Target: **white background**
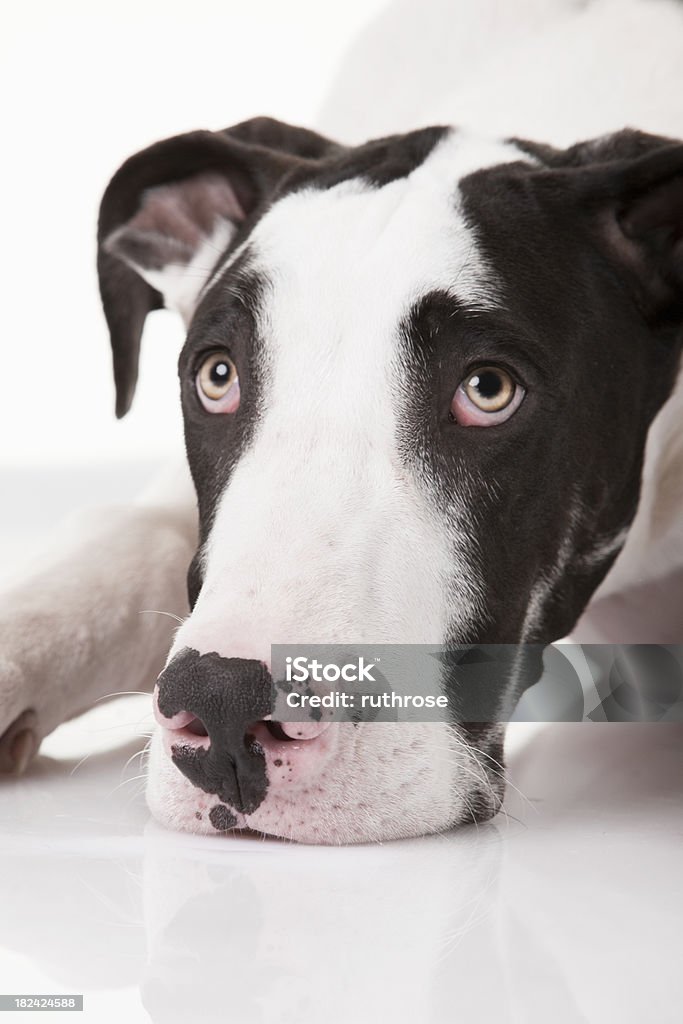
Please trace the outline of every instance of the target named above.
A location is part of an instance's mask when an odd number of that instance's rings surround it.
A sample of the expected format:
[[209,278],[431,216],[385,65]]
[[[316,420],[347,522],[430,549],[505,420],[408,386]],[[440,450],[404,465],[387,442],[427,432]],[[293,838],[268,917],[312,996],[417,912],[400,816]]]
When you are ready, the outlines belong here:
[[29,1],[5,6],[0,33],[0,87],[3,103],[2,187],[0,191],[2,314],[0,389],[0,475],[11,466],[53,471],[58,466],[148,459],[181,445],[175,358],[184,333],[173,315],[162,310],[149,318],[144,340],[140,382],[133,410],[123,422],[116,423],[108,337],[99,303],[95,267],[95,237],[98,203],[109,178],[128,155],[165,136],[202,127],[219,129],[254,115],[267,114],[293,123],[312,124],[341,55],[361,25],[384,6],[384,0],[347,0],[340,5],[305,0],[232,2],[209,0],[123,0],[111,5],[62,0],[58,3]]

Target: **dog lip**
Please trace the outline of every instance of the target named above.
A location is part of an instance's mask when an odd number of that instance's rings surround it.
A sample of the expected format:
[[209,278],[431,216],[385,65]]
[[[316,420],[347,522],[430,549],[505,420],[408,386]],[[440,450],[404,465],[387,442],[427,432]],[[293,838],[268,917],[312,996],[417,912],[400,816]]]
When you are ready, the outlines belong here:
[[[269,764],[276,758],[281,758],[297,760],[302,757],[317,756],[321,749],[326,749],[329,745],[330,734],[326,728],[319,733],[310,737],[284,734],[285,738],[281,739],[270,730],[268,720],[260,720],[248,729],[248,735],[251,742],[255,742],[264,753]],[[302,723],[277,723],[281,725],[299,728]]]
[[162,727],[162,735],[167,753],[171,753],[177,750],[202,747],[208,750],[210,746],[210,736],[195,732],[188,728],[171,730]]

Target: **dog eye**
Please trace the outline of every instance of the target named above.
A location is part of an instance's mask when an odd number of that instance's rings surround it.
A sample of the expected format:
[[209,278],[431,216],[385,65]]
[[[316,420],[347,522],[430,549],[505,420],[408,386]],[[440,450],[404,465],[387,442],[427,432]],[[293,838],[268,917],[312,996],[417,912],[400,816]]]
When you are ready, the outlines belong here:
[[526,392],[505,369],[490,365],[474,368],[460,384],[451,403],[450,413],[452,418],[462,426],[489,426],[504,422],[518,409]]
[[203,362],[197,374],[196,381],[197,392],[204,408],[213,413],[232,413],[238,408],[240,399],[239,379],[236,366],[226,352],[219,351],[211,354]]

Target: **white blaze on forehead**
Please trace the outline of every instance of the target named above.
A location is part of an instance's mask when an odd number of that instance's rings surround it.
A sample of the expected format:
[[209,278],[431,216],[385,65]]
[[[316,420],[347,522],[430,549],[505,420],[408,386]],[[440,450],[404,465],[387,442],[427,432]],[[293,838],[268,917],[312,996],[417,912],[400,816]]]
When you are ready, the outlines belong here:
[[[269,272],[268,253],[272,250],[280,255],[299,238],[309,261],[314,250],[308,228],[313,221],[320,235],[317,251],[343,241],[345,249],[354,250],[363,239],[357,230],[366,221],[365,239],[369,242],[385,220],[401,207],[401,218],[395,233],[409,232],[411,246],[419,246],[410,261],[406,252],[392,254],[385,271],[399,263],[403,282],[414,276],[412,283],[426,289],[442,286],[456,294],[491,304],[491,281],[481,258],[474,252],[470,261],[463,260],[474,240],[459,211],[458,181],[475,171],[518,160],[536,162],[512,143],[450,128],[423,162],[412,173],[378,188],[361,177],[352,177],[330,188],[319,189],[313,184],[277,201],[242,244],[218,267],[204,288],[203,296],[210,291],[244,252],[258,244]],[[423,248],[439,238],[438,251],[431,254]],[[465,279],[456,283],[449,272],[454,267]],[[447,259],[445,264],[437,264],[439,252]],[[455,236],[457,240],[455,252],[449,247]]]
[[272,642],[394,641],[441,642],[448,626],[463,630],[475,617],[482,586],[469,555],[468,512],[465,500],[446,515],[439,512],[436,494],[407,471],[397,447],[404,389],[411,387],[400,329],[403,320],[420,297],[434,290],[446,290],[465,303],[481,307],[496,305],[496,285],[458,204],[458,179],[478,168],[521,158],[514,146],[476,141],[450,133],[415,171],[378,189],[356,178],[323,191],[311,187],[282,198],[257,225],[249,238],[250,268],[267,282],[260,301],[261,408],[251,444],[238,463],[219,505],[204,554],[205,584],[192,616],[179,632],[175,649],[188,645],[233,656],[266,656]]

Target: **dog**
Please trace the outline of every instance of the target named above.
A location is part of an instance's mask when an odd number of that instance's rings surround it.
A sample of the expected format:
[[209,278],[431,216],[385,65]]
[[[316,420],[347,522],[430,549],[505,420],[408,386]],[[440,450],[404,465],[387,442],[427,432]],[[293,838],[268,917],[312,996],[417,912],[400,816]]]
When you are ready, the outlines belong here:
[[[202,130],[160,141],[125,161],[101,200],[98,236],[99,289],[111,337],[119,418],[133,401],[142,333],[147,314],[163,306],[178,311],[188,329],[178,368],[191,486],[183,474],[154,486],[132,508],[103,514],[55,551],[54,562],[3,595],[0,673],[0,763],[6,771],[23,771],[48,731],[115,689],[149,687],[162,667],[153,697],[158,724],[149,755],[148,801],[155,818],[172,828],[213,834],[239,828],[314,843],[349,843],[426,834],[495,815],[503,800],[503,724],[453,722],[337,724],[273,722],[269,712],[272,643],[548,644],[571,633],[582,639],[678,640],[683,551],[683,392],[679,380],[683,309],[683,5],[673,0],[523,2],[502,13],[493,1],[429,7],[398,2],[366,33],[347,60],[317,132],[259,117],[218,132]],[[166,621],[138,614],[147,608],[165,608],[182,618],[171,642]],[[452,116],[432,118],[433,101]]]

